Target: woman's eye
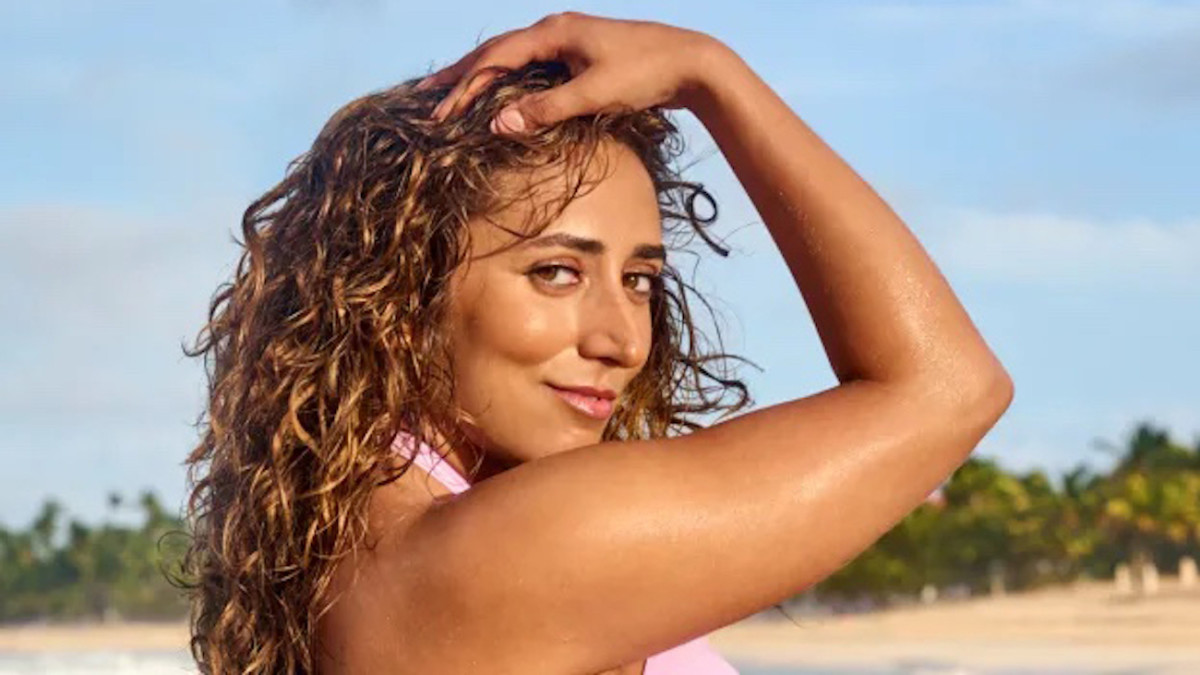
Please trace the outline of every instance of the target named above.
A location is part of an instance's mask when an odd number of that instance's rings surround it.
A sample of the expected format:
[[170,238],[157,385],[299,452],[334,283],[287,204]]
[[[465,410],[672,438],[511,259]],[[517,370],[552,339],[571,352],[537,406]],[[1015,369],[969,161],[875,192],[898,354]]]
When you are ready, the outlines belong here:
[[634,291],[640,294],[650,295],[659,279],[659,275],[652,273],[632,273],[628,276],[633,278],[635,282]]
[[[542,266],[530,270],[529,274],[533,276],[546,285],[557,287],[569,287],[579,283],[580,271],[568,266],[555,264]],[[630,273],[625,275],[627,285],[640,295],[648,296],[652,294],[660,276],[656,273]]]
[[541,280],[553,286],[565,286],[572,285],[573,282],[562,283],[565,276],[578,276],[578,271],[566,266],[560,265],[549,265],[534,269],[530,272]]

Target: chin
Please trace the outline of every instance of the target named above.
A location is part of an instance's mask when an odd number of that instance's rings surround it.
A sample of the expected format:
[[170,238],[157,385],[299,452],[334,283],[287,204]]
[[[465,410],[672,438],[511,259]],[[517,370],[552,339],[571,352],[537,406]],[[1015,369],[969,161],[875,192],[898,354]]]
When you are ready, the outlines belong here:
[[[538,418],[515,428],[505,425],[505,429],[493,429],[491,433],[484,429],[471,434],[480,445],[506,465],[513,465],[599,443],[603,435],[603,428],[590,428],[576,424],[555,424],[552,428],[545,424],[548,416],[538,416]],[[539,429],[537,436],[530,438],[529,429]]]
[[530,461],[535,459],[565,452],[597,443],[599,439],[599,435],[583,429],[571,428],[562,430],[557,433],[549,434],[539,439],[534,447],[523,448],[518,455],[521,461]]
[[579,428],[574,428],[563,434],[562,440],[554,452],[563,452],[598,443],[602,435],[602,431],[595,431]]

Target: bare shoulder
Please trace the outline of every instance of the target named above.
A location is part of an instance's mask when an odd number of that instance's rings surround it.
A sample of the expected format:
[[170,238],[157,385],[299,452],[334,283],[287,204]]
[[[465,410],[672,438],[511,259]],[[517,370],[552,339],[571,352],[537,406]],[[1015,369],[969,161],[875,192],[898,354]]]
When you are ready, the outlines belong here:
[[561,675],[586,675],[620,667],[698,637],[786,599],[830,574],[887,530],[962,462],[1007,405],[1010,396],[1000,387],[948,397],[938,391],[863,382],[845,385],[798,400],[761,409],[684,437],[586,446],[525,463],[476,484],[465,493],[441,502],[429,495],[421,472],[378,493],[369,510],[374,546],[356,553],[337,582],[345,594],[319,632],[333,653],[324,672],[479,672]]
[[399,664],[413,664],[413,649],[402,639],[409,634],[401,625],[415,614],[408,611],[411,605],[404,591],[404,556],[396,553],[406,549],[406,538],[412,527],[427,511],[443,501],[454,498],[453,493],[415,464],[396,480],[375,489],[368,507],[368,540],[337,567],[330,594],[336,600],[321,620],[317,631],[322,673],[397,672]]

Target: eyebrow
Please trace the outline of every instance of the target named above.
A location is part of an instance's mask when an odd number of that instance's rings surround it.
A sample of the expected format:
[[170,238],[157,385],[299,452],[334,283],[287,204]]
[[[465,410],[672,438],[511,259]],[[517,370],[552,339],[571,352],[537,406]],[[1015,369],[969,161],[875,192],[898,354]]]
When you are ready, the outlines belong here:
[[[574,249],[586,254],[593,255],[603,254],[606,250],[605,244],[598,240],[580,237],[566,233],[554,233],[527,242],[527,246],[540,248],[554,246],[561,246]],[[640,244],[633,250],[633,257],[641,259],[657,259],[665,262],[666,256],[666,249],[660,245]]]

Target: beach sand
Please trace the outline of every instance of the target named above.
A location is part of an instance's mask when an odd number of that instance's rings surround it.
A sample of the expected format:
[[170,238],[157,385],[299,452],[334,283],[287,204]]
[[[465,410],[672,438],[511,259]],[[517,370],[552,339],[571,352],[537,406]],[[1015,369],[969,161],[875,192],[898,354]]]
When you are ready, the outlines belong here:
[[186,649],[189,636],[186,622],[170,623],[119,622],[100,624],[34,625],[0,626],[0,652],[59,652],[82,651],[165,651]]
[[[808,668],[879,668],[925,664],[971,668],[1037,668],[1050,670],[1139,668],[1158,673],[1200,673],[1200,589],[1181,589],[1172,578],[1164,578],[1159,594],[1142,598],[1116,596],[1111,584],[1095,582],[1001,597],[947,601],[874,613],[796,619],[797,626],[774,609],[710,634],[711,645],[734,662],[767,666],[804,666]],[[12,626],[0,628],[0,652],[184,650],[188,633],[184,623],[160,624],[118,623],[102,625],[58,626]]]
[[1200,673],[1200,588],[1182,589],[1174,579],[1166,578],[1157,595],[1145,597],[1118,596],[1110,583],[1091,582],[1027,593],[944,602],[880,612],[788,621],[777,609],[717,631],[710,636],[710,642],[727,657],[747,663],[828,667],[893,667],[899,664],[949,664],[964,668],[1106,669],[1145,668],[1157,673]]

